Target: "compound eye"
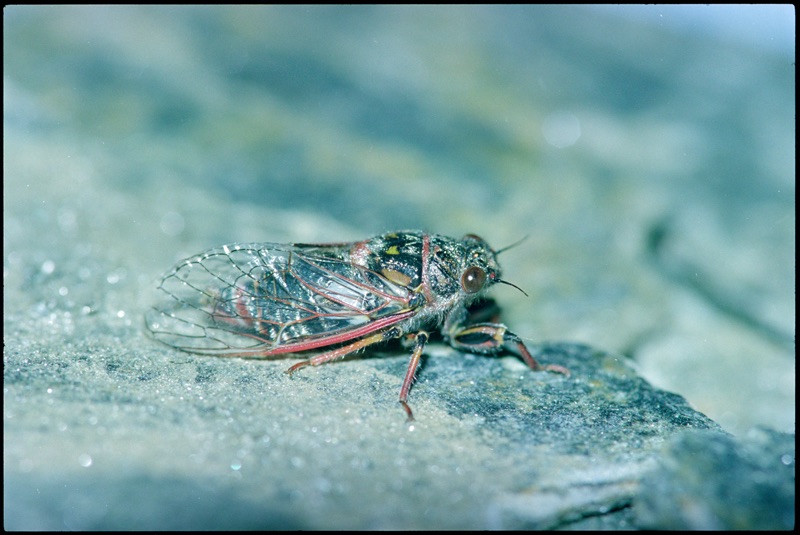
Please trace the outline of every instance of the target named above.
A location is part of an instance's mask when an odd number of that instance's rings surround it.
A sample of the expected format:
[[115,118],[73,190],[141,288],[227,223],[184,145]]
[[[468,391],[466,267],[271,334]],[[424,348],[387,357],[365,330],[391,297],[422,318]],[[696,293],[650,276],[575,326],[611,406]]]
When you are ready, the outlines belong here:
[[464,291],[469,294],[476,293],[483,289],[486,279],[486,273],[482,268],[475,266],[471,266],[464,271],[461,278],[461,285]]

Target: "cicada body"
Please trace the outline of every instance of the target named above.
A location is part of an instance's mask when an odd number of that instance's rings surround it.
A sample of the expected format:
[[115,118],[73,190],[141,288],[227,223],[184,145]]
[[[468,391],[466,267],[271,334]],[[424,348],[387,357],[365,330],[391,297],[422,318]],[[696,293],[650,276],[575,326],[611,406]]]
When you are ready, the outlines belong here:
[[413,337],[414,348],[399,398],[410,420],[414,418],[406,400],[428,337],[425,329],[441,325],[443,336],[453,347],[477,353],[492,354],[507,350],[520,356],[534,370],[549,370],[569,374],[560,366],[540,366],[517,336],[500,324],[484,323],[465,325],[467,306],[484,295],[489,286],[502,281],[496,254],[484,240],[471,234],[459,240],[415,231],[386,233],[360,242],[332,244],[286,244],[264,243],[237,244],[218,247],[182,261],[163,277],[159,288],[167,298],[148,312],[145,324],[155,339],[182,351],[225,356],[266,357],[325,348],[324,352],[291,367],[287,373],[340,358],[373,344],[406,336]]

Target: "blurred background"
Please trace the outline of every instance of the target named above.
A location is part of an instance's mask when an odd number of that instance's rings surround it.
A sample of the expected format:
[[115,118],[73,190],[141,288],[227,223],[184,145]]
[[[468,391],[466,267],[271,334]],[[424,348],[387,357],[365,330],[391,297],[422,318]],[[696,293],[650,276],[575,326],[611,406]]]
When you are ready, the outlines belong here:
[[758,424],[793,432],[795,417],[795,19],[793,6],[424,6],[80,7],[14,6],[4,9],[3,261],[4,265],[4,341],[58,344],[65,337],[114,332],[135,351],[152,343],[141,334],[146,290],[174,261],[217,244],[241,241],[351,241],[389,230],[417,228],[448,235],[479,234],[497,248],[528,238],[501,256],[505,279],[523,288],[530,297],[505,286],[492,290],[510,327],[527,340],[580,342],[630,357],[646,380],[686,397],[693,406],[736,435]]

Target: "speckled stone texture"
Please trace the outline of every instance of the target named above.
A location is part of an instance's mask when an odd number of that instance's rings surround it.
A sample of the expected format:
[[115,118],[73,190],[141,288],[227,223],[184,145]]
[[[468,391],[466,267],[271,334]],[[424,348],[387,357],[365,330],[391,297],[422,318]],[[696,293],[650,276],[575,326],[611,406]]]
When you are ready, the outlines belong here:
[[[606,10],[581,6],[333,7],[100,7],[10,6],[3,11],[4,527],[9,530],[702,528],[783,529],[794,524],[795,318],[795,54],[618,17]],[[515,358],[463,355],[433,340],[409,397],[418,421],[409,426],[397,398],[410,353],[398,343],[287,377],[283,372],[297,359],[270,361],[213,358],[180,353],[149,340],[142,325],[158,276],[181,258],[227,242],[340,242],[412,227],[455,237],[474,232],[498,248],[526,239],[500,256],[504,277],[530,296],[504,285],[491,289],[505,321],[543,361],[570,367],[571,377],[531,371]]]

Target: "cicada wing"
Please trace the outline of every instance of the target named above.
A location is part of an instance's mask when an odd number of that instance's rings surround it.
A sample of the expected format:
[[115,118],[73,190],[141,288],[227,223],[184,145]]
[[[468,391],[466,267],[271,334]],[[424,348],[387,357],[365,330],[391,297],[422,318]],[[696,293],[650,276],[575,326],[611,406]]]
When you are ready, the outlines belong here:
[[222,353],[233,350],[259,350],[268,345],[269,340],[244,337],[229,325],[216,319],[215,312],[224,294],[241,286],[246,287],[250,271],[258,269],[259,257],[254,247],[227,246],[209,250],[199,255],[183,260],[170,271],[164,275],[158,287],[160,300],[146,315],[146,325],[154,339],[181,350],[203,353]]
[[261,356],[304,350],[344,341],[369,331],[369,324],[386,326],[394,315],[400,320],[408,316],[409,290],[351,262],[346,245],[330,246],[295,246],[261,243],[231,245],[212,249],[180,263],[164,276],[159,287],[165,299],[147,313],[147,325],[154,338],[170,346],[190,352]]

